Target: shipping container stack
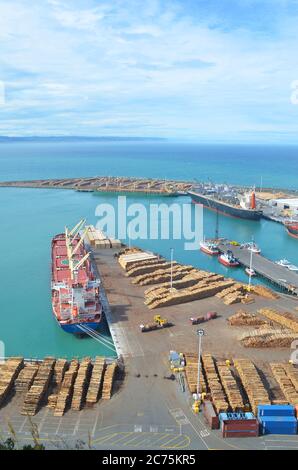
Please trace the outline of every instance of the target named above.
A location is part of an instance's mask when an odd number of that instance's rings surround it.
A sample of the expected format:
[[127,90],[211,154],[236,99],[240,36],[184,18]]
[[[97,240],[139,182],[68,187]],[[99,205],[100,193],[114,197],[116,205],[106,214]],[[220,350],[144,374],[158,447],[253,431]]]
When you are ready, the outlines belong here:
[[203,403],[202,407],[203,415],[205,419],[209,426],[212,430],[219,429],[219,419],[217,414],[211,401],[207,400],[206,399]]
[[291,405],[259,405],[258,408],[258,418],[262,434],[296,435],[297,433],[297,419],[295,415],[295,407]]
[[221,429],[223,438],[256,437],[259,435],[259,424],[253,413],[249,412],[244,413],[219,413],[220,429]]

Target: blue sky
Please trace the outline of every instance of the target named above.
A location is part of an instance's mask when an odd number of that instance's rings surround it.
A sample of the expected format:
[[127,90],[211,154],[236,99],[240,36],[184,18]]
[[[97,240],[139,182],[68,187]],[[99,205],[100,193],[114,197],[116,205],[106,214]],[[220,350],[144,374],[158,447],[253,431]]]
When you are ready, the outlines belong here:
[[0,0],[0,80],[4,83],[5,99],[0,102],[0,135],[105,135],[150,136],[206,141],[298,143],[298,106],[291,102],[291,83],[298,78],[298,0],[34,0]]

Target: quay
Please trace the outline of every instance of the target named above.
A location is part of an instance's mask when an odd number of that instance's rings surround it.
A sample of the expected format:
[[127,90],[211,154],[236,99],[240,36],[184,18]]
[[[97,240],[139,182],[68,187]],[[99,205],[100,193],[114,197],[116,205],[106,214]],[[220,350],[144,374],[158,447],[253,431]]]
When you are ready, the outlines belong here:
[[[298,296],[298,275],[285,267],[281,266],[259,254],[253,254],[252,266],[256,273],[260,276],[287,293]],[[246,268],[250,268],[250,251],[246,248],[233,245],[229,243],[222,242],[219,245],[220,252],[224,252],[228,250],[232,251],[233,255],[237,258],[240,264]]]
[[[244,348],[238,339],[240,331],[229,326],[227,319],[239,309],[239,305],[225,305],[221,299],[215,296],[181,304],[157,308],[153,313],[144,303],[144,292],[148,287],[132,283],[132,278],[127,276],[117,257],[120,248],[91,246],[93,260],[100,274],[102,283],[102,298],[107,319],[114,341],[118,356],[122,356],[124,365],[124,378],[114,392],[110,400],[100,399],[91,409],[85,406],[79,411],[70,408],[62,417],[55,416],[51,408],[43,405],[31,420],[20,413],[24,402],[24,393],[16,394],[0,408],[0,423],[3,436],[10,437],[12,428],[20,444],[32,442],[32,422],[38,431],[38,439],[49,448],[73,448],[79,443],[93,449],[154,449],[162,451],[168,449],[188,450],[195,449],[265,449],[268,437],[248,438],[223,439],[220,432],[208,429],[201,414],[195,416],[190,408],[191,396],[188,389],[180,389],[178,380],[169,380],[171,372],[168,359],[170,350],[186,353],[197,353],[197,327],[190,323],[189,318],[213,311],[219,312],[217,318],[202,325],[205,333],[202,343],[203,353],[210,352],[218,359],[245,357],[254,362],[265,376],[269,376],[273,387],[277,387],[271,375],[268,364],[272,361],[288,362],[289,349],[254,349]],[[294,314],[297,303],[291,296],[274,300],[255,296],[255,303],[244,306],[246,311],[254,312],[262,308],[277,308],[281,302],[283,309]],[[172,327],[145,333],[140,332],[139,324],[152,321],[153,314],[160,314],[172,323]],[[270,443],[271,448],[279,448],[282,443],[279,436],[275,436]],[[296,446],[296,441],[289,439],[288,447]]]
[[83,192],[100,192],[139,193],[176,196],[181,195],[185,195],[192,187],[194,183],[187,181],[182,181],[159,179],[124,177],[97,176],[96,177],[74,178],[55,179],[20,181],[0,182],[0,187],[34,188],[55,189],[70,189]]

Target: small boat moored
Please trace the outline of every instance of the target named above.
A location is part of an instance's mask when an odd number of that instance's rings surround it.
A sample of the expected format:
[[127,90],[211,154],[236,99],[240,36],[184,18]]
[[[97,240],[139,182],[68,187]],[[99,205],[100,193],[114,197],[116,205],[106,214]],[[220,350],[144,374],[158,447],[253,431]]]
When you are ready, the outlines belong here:
[[215,242],[209,241],[201,241],[200,244],[200,250],[205,253],[212,256],[219,255],[220,252],[218,246]]
[[254,269],[250,268],[246,268],[245,271],[248,276],[253,277],[251,276],[256,276],[256,273]]
[[282,259],[280,260],[275,262],[276,264],[281,266],[284,267],[288,267],[291,263],[286,259]]
[[218,261],[225,266],[230,267],[238,267],[240,264],[233,254],[231,250],[228,250],[228,251],[222,254],[218,257]]

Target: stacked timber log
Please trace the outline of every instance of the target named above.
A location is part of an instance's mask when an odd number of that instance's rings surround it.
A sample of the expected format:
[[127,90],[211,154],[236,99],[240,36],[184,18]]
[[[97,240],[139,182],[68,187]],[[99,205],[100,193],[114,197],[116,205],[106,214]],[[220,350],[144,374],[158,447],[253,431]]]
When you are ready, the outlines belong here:
[[231,371],[230,367],[227,366],[226,362],[222,361],[216,361],[217,370],[223,386],[230,405],[232,411],[243,411],[245,406],[243,400],[241,392],[237,382]]
[[118,259],[120,265],[123,269],[127,271],[131,266],[136,264],[137,263],[141,263],[145,261],[152,260],[152,259],[156,260],[160,259],[157,256],[150,252],[140,251],[142,250],[131,249],[133,250],[126,250],[122,255],[121,253]]
[[[186,365],[185,366],[185,373],[186,379],[190,393],[197,393],[198,370],[198,355],[191,353],[185,353],[184,356]],[[200,376],[200,389],[198,393],[207,392],[207,387],[203,372],[203,367],[201,363]]]
[[63,380],[64,375],[68,367],[68,363],[66,359],[57,359],[54,369],[53,378],[53,386],[56,387],[60,387]]
[[47,406],[48,408],[53,410],[55,409],[57,404],[58,394],[52,394],[48,396],[48,401]]
[[[298,404],[298,391],[291,378],[292,374],[290,369],[281,363],[271,363],[270,366],[274,377],[288,401],[288,403],[296,405]],[[292,365],[291,367],[294,372],[295,370]]]
[[[150,252],[145,252],[138,249],[126,249],[121,251],[118,258],[119,263],[126,272],[127,276],[132,277],[132,283],[144,286],[151,285],[155,286],[146,290],[145,295],[145,303],[150,309],[187,302],[213,296],[222,291],[230,288],[236,284],[234,280],[230,279],[226,279],[221,275],[195,269],[191,266],[178,264],[175,260],[172,264],[162,258],[157,256]],[[237,301],[241,299],[240,289],[243,289],[243,285],[238,283],[237,288],[233,290],[237,293]],[[173,289],[169,289],[171,280]],[[231,303],[231,298],[226,300]]]
[[108,364],[106,367],[104,377],[102,389],[102,399],[106,400],[111,398],[113,386],[114,379],[117,366],[116,362],[111,363],[113,364]]
[[0,407],[4,401],[5,401],[13,387],[15,380],[24,364],[24,361],[22,357],[12,357],[14,358],[9,358],[1,368],[0,375]]
[[83,358],[80,364],[78,372],[75,380],[72,400],[71,405],[72,410],[80,411],[81,408],[85,400],[86,395],[89,381],[92,367],[91,360],[90,356],[85,358]]
[[229,409],[229,403],[220,380],[220,378],[216,369],[214,360],[211,354],[203,354],[202,359],[203,364],[209,389],[210,389],[211,398],[217,413],[223,412],[227,412]]
[[115,239],[107,237],[107,235],[102,231],[92,225],[90,225],[86,227],[87,231],[87,236],[89,240],[90,244],[96,248],[120,248],[121,244],[120,240]]
[[260,318],[255,314],[251,313],[249,313],[243,310],[240,310],[228,318],[228,321],[231,326],[253,326],[264,325],[268,323],[267,321]]
[[98,401],[102,388],[104,374],[105,368],[105,359],[102,357],[96,357],[92,372],[92,373],[88,389],[86,397],[86,406],[91,407]]
[[170,290],[162,288],[157,289],[156,296],[154,291],[150,293],[150,300],[147,296],[146,305],[151,309],[165,306],[169,306],[192,301],[202,299],[213,296],[217,293],[226,288],[232,285],[235,282],[231,280],[224,280],[226,281],[213,282],[208,285],[203,286],[195,285],[186,289],[168,291]]
[[[296,392],[298,392],[298,370],[291,364],[285,364],[284,367],[288,377],[289,377],[293,384],[295,388]],[[298,405],[298,400],[297,403]]]
[[271,300],[274,300],[279,298],[279,295],[275,292],[268,288],[261,285],[253,285],[255,286],[251,286],[251,292],[258,295]]
[[262,328],[250,331],[242,334],[239,338],[243,346],[253,348],[280,348],[289,347],[294,340],[297,339],[297,334],[296,334],[289,330],[278,329],[268,328]]
[[250,360],[246,359],[235,359],[234,364],[241,379],[242,383],[244,387],[250,403],[253,413],[256,414],[257,412],[257,406],[263,404],[271,404],[268,393],[254,364]]
[[[155,272],[159,269],[163,269],[163,270],[168,268],[172,265],[170,263],[166,263],[164,259],[156,260],[154,258],[153,262],[150,260],[141,264],[140,263],[136,263],[131,266],[126,272],[127,277],[141,277]],[[177,262],[173,262],[173,267],[177,266]]]
[[290,313],[286,312],[281,312],[273,309],[263,308],[258,311],[259,313],[268,318],[272,320],[286,328],[298,333],[298,318]]
[[225,289],[217,294],[216,295],[217,298],[223,299],[227,296],[236,292],[242,292],[244,288],[243,284],[241,283],[235,283],[234,285],[226,289]]
[[193,270],[193,266],[183,266],[178,264],[174,264],[172,268],[170,263],[168,263],[160,267],[154,271],[150,273],[137,276],[132,279],[132,283],[144,286],[158,284],[170,281],[172,276],[172,280],[175,281],[183,279],[183,277]]
[[71,401],[73,390],[74,383],[76,378],[79,365],[78,360],[73,359],[70,364],[69,370],[65,373],[61,388],[58,394],[56,408],[55,406],[54,416],[62,416],[65,412],[67,407]]
[[38,371],[39,365],[36,361],[36,363],[31,363],[25,364],[24,368],[21,370],[18,376],[15,381],[15,388],[16,392],[27,392],[31,386]]
[[43,360],[39,367],[38,371],[30,388],[25,397],[23,406],[21,414],[31,416],[35,415],[48,389],[53,373],[55,362],[55,358],[49,357]]
[[230,294],[229,294],[223,298],[223,301],[225,305],[231,305],[242,302],[245,298],[245,294],[243,294],[240,292],[235,292]]

